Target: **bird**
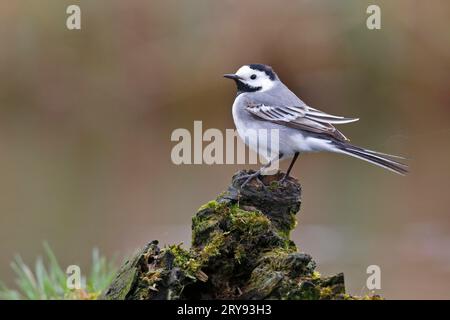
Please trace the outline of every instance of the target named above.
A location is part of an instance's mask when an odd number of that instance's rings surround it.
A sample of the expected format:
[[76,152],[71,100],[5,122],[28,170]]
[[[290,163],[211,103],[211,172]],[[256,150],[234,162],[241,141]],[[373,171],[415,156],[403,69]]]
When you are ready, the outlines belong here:
[[278,141],[276,150],[270,150],[264,155],[273,155],[260,169],[245,176],[246,180],[240,187],[245,187],[252,179],[257,178],[270,166],[276,161],[291,159],[287,172],[280,181],[284,183],[289,177],[292,169],[300,154],[312,152],[332,152],[351,156],[368,162],[401,175],[407,175],[409,166],[393,159],[406,159],[401,157],[370,150],[351,144],[349,139],[333,125],[354,123],[360,118],[349,118],[329,114],[309,106],[293,93],[280,79],[271,66],[257,63],[244,65],[234,73],[223,74],[224,78],[233,79],[237,87],[237,94],[232,107],[232,116],[239,136],[250,148],[261,155],[261,151],[258,145],[264,145],[267,149],[271,148],[266,141],[267,137],[252,137],[256,131],[276,129]]

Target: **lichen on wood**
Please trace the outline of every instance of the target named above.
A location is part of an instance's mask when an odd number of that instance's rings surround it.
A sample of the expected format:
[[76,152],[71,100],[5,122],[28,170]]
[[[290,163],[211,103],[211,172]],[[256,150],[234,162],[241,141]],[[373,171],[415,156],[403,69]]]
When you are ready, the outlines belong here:
[[280,184],[283,173],[263,177],[254,180],[241,189],[241,185],[249,172],[241,171],[233,176],[231,186],[216,199],[202,206],[192,219],[192,241],[190,250],[185,249],[180,245],[173,245],[159,248],[158,241],[152,241],[137,253],[123,265],[116,278],[102,296],[103,299],[124,299],[143,300],[166,299],[351,299],[356,298],[345,294],[344,277],[342,273],[329,277],[322,277],[316,270],[316,264],[310,255],[298,251],[296,245],[290,238],[290,233],[296,224],[296,216],[301,204],[301,188],[297,180],[290,178]]

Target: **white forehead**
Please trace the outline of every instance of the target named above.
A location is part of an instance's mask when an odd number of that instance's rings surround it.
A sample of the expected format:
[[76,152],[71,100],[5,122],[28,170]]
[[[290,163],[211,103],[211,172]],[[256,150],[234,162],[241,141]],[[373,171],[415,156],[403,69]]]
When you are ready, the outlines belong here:
[[262,75],[263,75],[267,76],[265,72],[259,70],[255,70],[251,68],[247,65],[245,65],[238,69],[238,70],[236,73],[237,75],[242,76],[249,76],[253,74]]

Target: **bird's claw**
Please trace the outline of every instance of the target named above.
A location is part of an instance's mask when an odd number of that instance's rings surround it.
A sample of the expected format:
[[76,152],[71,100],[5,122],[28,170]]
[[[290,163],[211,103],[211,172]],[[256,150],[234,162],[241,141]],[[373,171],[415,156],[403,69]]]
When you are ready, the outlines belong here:
[[260,183],[263,185],[264,185],[260,179],[259,180],[260,172],[255,172],[255,173],[247,175],[243,177],[242,177],[238,179],[245,178],[247,179],[241,184],[241,188],[244,188],[251,180],[255,179]]
[[279,184],[285,186],[287,182],[287,179],[290,177],[286,174],[285,174],[282,179],[279,180]]

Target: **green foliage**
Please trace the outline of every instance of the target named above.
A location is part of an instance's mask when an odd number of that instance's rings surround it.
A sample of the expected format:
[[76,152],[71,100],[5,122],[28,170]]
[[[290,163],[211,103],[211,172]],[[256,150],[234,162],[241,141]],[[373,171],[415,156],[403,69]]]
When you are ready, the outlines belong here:
[[45,257],[45,261],[41,256],[37,259],[34,267],[34,271],[24,262],[20,256],[16,256],[11,266],[16,276],[16,281],[17,289],[10,289],[0,281],[0,299],[13,300],[44,300],[67,299],[96,299],[99,295],[109,284],[113,279],[117,270],[113,262],[105,260],[107,259],[100,255],[98,250],[94,249],[92,253],[92,261],[90,270],[86,277],[82,278],[83,288],[78,290],[74,289],[68,289],[66,283],[67,275],[60,265],[55,255],[48,244],[44,243]]

